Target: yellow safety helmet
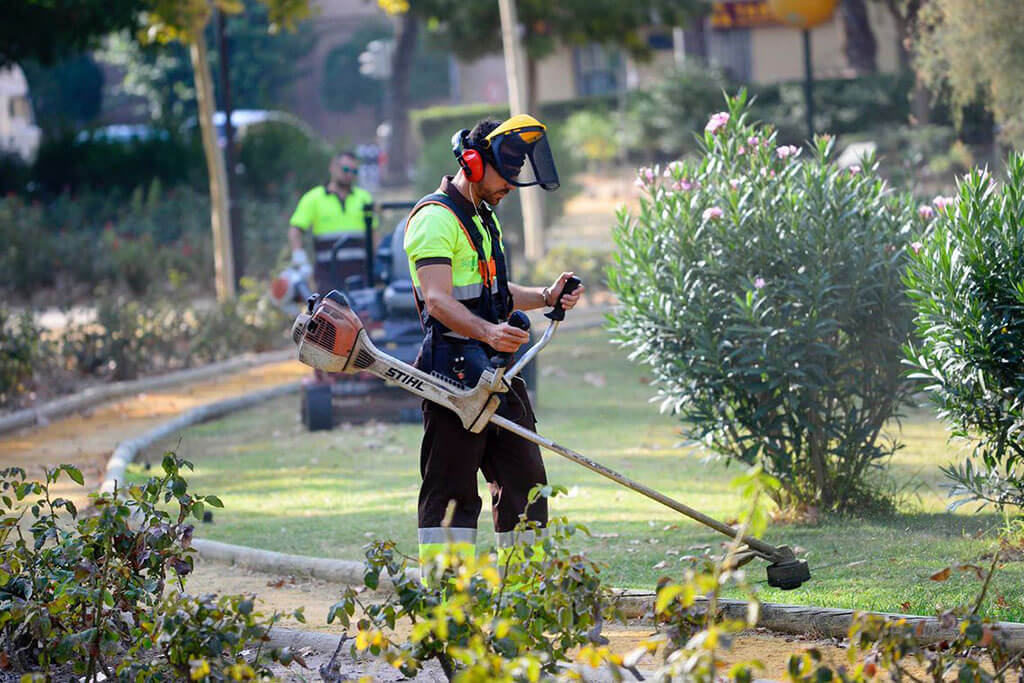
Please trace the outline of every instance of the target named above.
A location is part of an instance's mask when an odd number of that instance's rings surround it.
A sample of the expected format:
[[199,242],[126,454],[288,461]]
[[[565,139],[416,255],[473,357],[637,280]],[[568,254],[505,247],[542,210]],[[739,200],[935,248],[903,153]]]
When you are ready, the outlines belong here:
[[[481,143],[468,145],[469,129],[457,131],[452,137],[453,153],[471,180],[479,180],[483,171],[482,160],[489,161],[506,181],[518,187],[537,185],[548,191],[557,190],[560,184],[546,135],[546,126],[533,117],[525,114],[515,116],[502,123],[487,135]],[[528,169],[525,162],[528,157],[530,161]]]

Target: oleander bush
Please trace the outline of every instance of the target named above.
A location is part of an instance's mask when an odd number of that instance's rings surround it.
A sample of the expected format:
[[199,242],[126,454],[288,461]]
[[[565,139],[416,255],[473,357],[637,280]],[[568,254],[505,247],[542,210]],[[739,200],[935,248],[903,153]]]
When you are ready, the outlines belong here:
[[[31,481],[20,467],[0,470],[0,667],[6,675],[25,674],[29,680],[116,680],[135,681],[176,680],[248,680],[269,675],[268,661],[294,662],[294,654],[282,651],[261,652],[269,630],[281,615],[266,617],[254,611],[251,598],[245,596],[191,597],[181,591],[194,563],[192,519],[201,519],[207,506],[223,507],[217,496],[195,494],[183,476],[193,465],[168,452],[162,460],[161,472],[144,483],[94,495],[88,510],[79,510],[71,500],[54,495],[54,487],[62,476],[84,485],[83,473],[69,464],[47,470],[43,481]],[[243,655],[256,647],[257,655]]]
[[913,314],[900,281],[914,231],[922,221],[909,197],[891,192],[877,175],[873,159],[843,170],[831,162],[832,139],[821,136],[809,150],[777,144],[774,128],[752,122],[743,92],[706,124],[700,156],[658,168],[640,168],[641,208],[636,214],[621,212],[615,236],[619,251],[608,282],[622,303],[614,318],[614,330],[632,358],[652,368],[664,410],[680,417],[685,435],[715,454],[750,465],[759,463],[783,483],[775,499],[780,506],[816,506],[827,512],[891,508],[873,479],[898,445],[883,435],[884,426],[909,398],[911,388],[903,375],[900,347],[907,341]]
[[915,311],[916,339],[906,347],[907,361],[938,409],[940,417],[951,429],[953,435],[972,445],[972,455],[943,469],[953,482],[954,507],[970,501],[1002,507],[1024,508],[1024,332],[1024,156],[1014,152],[1007,161],[1005,177],[999,182],[987,171],[975,170],[962,179],[954,197],[937,197],[931,206],[923,206],[920,211],[933,220],[915,247],[905,280]]

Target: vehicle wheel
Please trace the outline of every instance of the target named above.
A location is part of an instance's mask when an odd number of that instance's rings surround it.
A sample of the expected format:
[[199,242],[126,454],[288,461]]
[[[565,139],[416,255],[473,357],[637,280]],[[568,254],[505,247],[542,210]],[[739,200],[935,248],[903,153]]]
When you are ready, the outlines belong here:
[[313,384],[303,386],[301,401],[301,411],[302,421],[309,431],[329,430],[333,428],[332,411],[332,401],[331,388],[329,384]]

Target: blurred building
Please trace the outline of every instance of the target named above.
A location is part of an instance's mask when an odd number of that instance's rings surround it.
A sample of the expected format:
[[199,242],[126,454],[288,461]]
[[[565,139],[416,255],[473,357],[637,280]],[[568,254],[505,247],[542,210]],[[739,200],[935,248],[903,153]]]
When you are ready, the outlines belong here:
[[27,82],[23,72],[16,64],[0,71],[0,152],[15,153],[30,162],[34,157],[41,137],[40,129],[35,125],[29,94]]
[[[800,31],[778,24],[768,9],[766,0],[735,0],[712,3],[713,13],[698,26],[684,31],[653,27],[647,37],[655,56],[649,61],[636,61],[621,51],[597,45],[563,47],[538,64],[538,96],[540,101],[554,101],[641,87],[664,75],[667,68],[686,59],[702,59],[718,65],[737,81],[762,84],[801,79],[805,75]],[[500,53],[471,63],[457,64],[458,103],[484,102],[495,103],[508,101],[503,58]],[[843,27],[837,11],[830,21],[812,30],[812,60],[815,78],[832,78],[852,75],[843,52]],[[877,64],[879,72],[892,73],[899,69],[899,49],[896,25],[889,11],[882,3],[868,2],[869,19],[877,45]]]

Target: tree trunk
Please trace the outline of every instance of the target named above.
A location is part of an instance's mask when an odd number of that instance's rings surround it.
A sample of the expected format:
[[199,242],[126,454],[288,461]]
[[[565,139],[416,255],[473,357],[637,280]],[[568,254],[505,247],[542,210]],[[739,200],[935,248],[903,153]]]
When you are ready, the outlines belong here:
[[189,49],[195,82],[199,121],[204,154],[207,165],[210,191],[216,294],[219,301],[225,301],[235,295],[235,287],[232,246],[229,217],[227,180],[223,157],[219,148],[213,119],[215,108],[211,74],[203,31],[200,27],[192,33]]
[[858,76],[877,72],[877,43],[871,27],[865,0],[842,0],[840,7],[843,31],[843,50],[849,65]]
[[408,179],[409,84],[411,71],[416,49],[419,30],[419,19],[411,12],[406,12],[401,17],[392,60],[391,97],[390,135],[388,146],[387,183],[393,185],[404,184]]
[[[902,4],[897,0],[887,0],[887,4],[896,24],[898,40],[898,46],[899,63],[901,71],[913,71],[913,57],[911,49],[913,37],[919,11],[922,4],[921,0],[910,0]],[[914,125],[922,125],[929,123],[931,106],[930,94],[923,84],[921,78],[917,75],[911,98],[911,112]]]
[[526,112],[536,117],[540,116],[538,108],[539,104],[538,99],[538,60],[530,57],[527,53],[526,60],[526,98],[527,108]]

